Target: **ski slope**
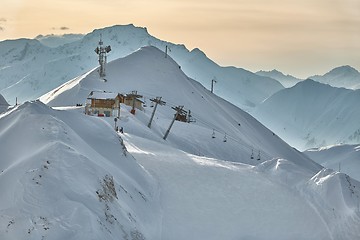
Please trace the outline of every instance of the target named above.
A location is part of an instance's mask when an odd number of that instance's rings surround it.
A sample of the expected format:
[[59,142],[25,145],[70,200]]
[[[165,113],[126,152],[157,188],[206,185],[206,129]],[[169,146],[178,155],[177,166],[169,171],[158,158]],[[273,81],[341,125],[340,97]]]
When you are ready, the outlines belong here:
[[322,219],[311,206],[301,196],[285,186],[272,181],[267,175],[248,165],[230,163],[189,154],[165,145],[161,144],[130,134],[125,134],[123,137],[129,152],[160,182],[161,190],[161,202],[163,214],[162,239],[268,239],[330,239],[332,235],[328,230]]
[[[46,94],[39,99],[50,106],[74,106],[78,104],[85,103],[86,99],[91,91],[128,93],[134,90],[145,97],[148,107],[150,103],[149,99],[158,96],[168,103],[163,107],[159,107],[158,111],[160,124],[153,126],[158,128],[158,132],[164,133],[174,114],[172,107],[182,105],[186,111],[191,110],[191,114],[196,120],[196,124],[180,123],[189,129],[184,132],[178,131],[174,128],[174,134],[169,135],[168,141],[174,145],[190,153],[233,161],[239,161],[239,155],[244,163],[257,164],[257,160],[250,158],[251,154],[258,155],[263,159],[270,159],[276,157],[286,158],[312,169],[316,172],[322,168],[297,151],[291,148],[279,138],[260,124],[248,114],[226,101],[213,94],[197,82],[186,76],[177,63],[169,57],[165,58],[162,51],[154,47],[144,47],[130,55],[110,62],[107,66],[106,82],[100,78],[96,69],[74,79]],[[146,108],[144,113],[137,111],[144,119],[149,119],[153,108]],[[193,135],[193,128],[202,128],[201,134]],[[229,141],[222,145],[225,134]],[[214,130],[216,139],[210,138]],[[191,139],[198,144],[192,143]],[[223,147],[226,151],[221,150]]]

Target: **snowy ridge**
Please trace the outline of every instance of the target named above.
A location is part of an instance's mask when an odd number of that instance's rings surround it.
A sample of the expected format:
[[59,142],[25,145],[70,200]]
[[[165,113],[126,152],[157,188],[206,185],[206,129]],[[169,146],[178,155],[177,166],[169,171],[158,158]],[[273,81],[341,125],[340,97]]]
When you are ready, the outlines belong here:
[[1,198],[0,221],[0,239],[83,239],[96,238],[117,239],[121,236],[127,238],[134,236],[149,238],[155,238],[159,233],[159,214],[157,200],[157,187],[152,178],[127,153],[121,139],[112,131],[111,127],[95,118],[88,118],[79,113],[52,110],[40,102],[24,103],[9,114],[0,118],[0,151],[2,155],[0,163],[0,188],[2,193]]

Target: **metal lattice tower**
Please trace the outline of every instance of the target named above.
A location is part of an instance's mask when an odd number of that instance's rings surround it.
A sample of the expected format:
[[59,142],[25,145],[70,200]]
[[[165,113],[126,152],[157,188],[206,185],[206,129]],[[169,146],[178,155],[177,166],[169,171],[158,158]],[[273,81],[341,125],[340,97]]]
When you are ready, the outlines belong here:
[[103,46],[102,36],[100,33],[100,39],[98,47],[95,50],[95,52],[99,55],[99,59],[98,59],[100,66],[99,73],[100,77],[104,77],[106,76],[105,71],[105,67],[107,62],[107,58],[106,54],[110,52],[111,51],[111,47],[109,46]]

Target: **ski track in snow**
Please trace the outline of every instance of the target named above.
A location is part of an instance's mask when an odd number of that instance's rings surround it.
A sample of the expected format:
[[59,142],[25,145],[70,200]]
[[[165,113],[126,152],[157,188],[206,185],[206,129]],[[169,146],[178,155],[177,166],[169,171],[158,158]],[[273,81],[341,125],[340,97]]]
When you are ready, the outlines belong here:
[[[269,179],[254,171],[252,166],[236,163],[225,162],[187,154],[158,144],[154,144],[149,141],[126,134],[124,138],[128,151],[151,173],[157,178],[161,186],[161,199],[164,210],[164,222],[162,239],[234,239],[238,237],[252,237],[256,239],[272,238],[281,239],[313,239],[311,233],[317,229],[319,239],[330,239],[331,235],[321,218],[304,200],[296,199],[292,193],[277,185],[272,183]],[[276,235],[263,235],[271,229]],[[243,236],[242,231],[237,231],[238,227],[246,230]],[[291,201],[292,213],[287,210]],[[287,233],[279,231],[283,228],[287,228]],[[271,216],[272,220],[268,223],[266,219]],[[172,232],[178,232],[177,236],[173,236]],[[308,221],[304,224],[299,224],[300,221]],[[259,228],[263,229],[262,233],[257,232]],[[218,229],[215,233],[209,229]],[[228,181],[234,181],[230,186]],[[259,187],[250,187],[257,184]],[[149,152],[155,153],[149,156]],[[266,202],[265,206],[260,202]],[[235,205],[239,209],[234,209]],[[202,226],[197,225],[201,222]]]

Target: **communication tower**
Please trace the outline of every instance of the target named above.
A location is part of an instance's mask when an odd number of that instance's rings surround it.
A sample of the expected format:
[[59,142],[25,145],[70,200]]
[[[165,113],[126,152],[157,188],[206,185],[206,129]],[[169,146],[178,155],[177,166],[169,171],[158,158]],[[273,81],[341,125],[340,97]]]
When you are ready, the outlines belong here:
[[100,65],[99,74],[101,78],[106,76],[105,71],[105,66],[107,62],[107,58],[106,54],[110,52],[111,51],[111,47],[109,46],[103,46],[102,36],[100,33],[100,39],[98,47],[95,50],[95,52],[99,55],[99,59],[98,60]]

